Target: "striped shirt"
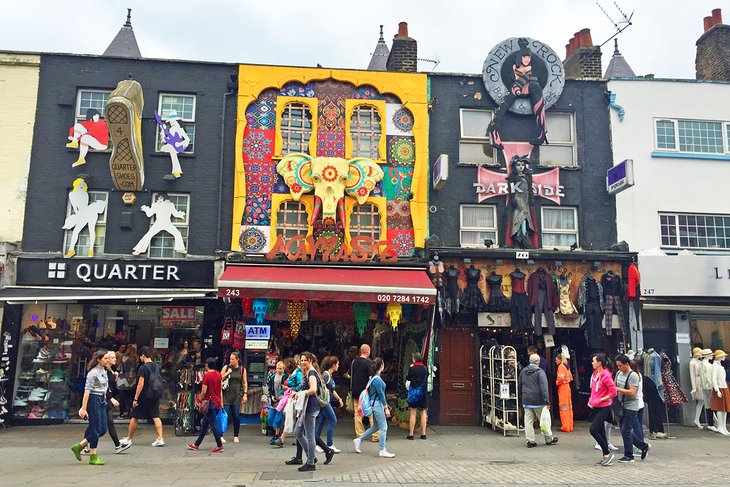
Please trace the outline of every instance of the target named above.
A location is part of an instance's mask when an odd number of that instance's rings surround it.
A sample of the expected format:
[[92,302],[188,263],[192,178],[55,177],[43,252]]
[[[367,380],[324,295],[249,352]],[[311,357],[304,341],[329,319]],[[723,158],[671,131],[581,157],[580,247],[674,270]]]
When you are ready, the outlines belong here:
[[96,394],[106,396],[108,385],[108,376],[105,368],[98,366],[96,366],[88,372],[85,385],[85,391],[87,391],[91,394]]

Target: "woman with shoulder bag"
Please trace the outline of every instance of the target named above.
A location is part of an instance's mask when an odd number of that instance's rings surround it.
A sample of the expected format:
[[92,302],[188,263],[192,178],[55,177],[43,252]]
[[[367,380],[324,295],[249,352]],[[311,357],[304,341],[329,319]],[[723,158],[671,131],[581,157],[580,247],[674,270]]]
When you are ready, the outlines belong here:
[[612,463],[614,456],[610,453],[608,441],[606,437],[605,425],[611,413],[611,406],[612,398],[617,395],[616,387],[610,372],[607,368],[608,362],[604,353],[597,353],[592,358],[592,366],[594,371],[591,377],[590,387],[591,392],[588,404],[593,410],[593,419],[590,428],[590,433],[602,449],[603,457],[597,465],[608,466]]
[[205,362],[205,371],[201,384],[201,390],[199,397],[201,404],[208,400],[207,411],[200,411],[203,416],[201,422],[199,435],[194,443],[187,444],[188,449],[198,451],[199,447],[206,435],[209,427],[212,429],[216,444],[210,451],[213,453],[225,451],[222,445],[221,434],[216,419],[217,412],[222,408],[221,387],[221,374],[216,370],[217,360],[213,357],[209,357]]
[[388,425],[387,422],[391,414],[386,398],[385,393],[386,386],[380,375],[384,368],[384,361],[380,358],[375,358],[372,363],[371,368],[371,379],[370,384],[367,388],[372,404],[374,424],[360,436],[353,440],[356,453],[362,453],[360,447],[363,440],[377,431],[379,431],[379,457],[392,458],[396,456],[386,450],[386,441]]
[[[328,356],[323,359],[321,368],[322,372],[322,379],[330,392],[330,402],[322,408],[320,413],[317,418],[316,431],[317,437],[320,437],[325,423],[327,423],[327,438],[326,445],[336,453],[341,452],[333,443],[333,436],[335,427],[337,423],[337,417],[334,410],[335,407],[341,408],[343,405],[343,401],[337,393],[335,382],[333,375],[339,368],[339,358],[336,356]],[[318,446],[316,451],[324,453],[324,449]]]
[[[234,433],[233,440],[234,443],[239,443],[240,419],[240,409],[248,400],[248,386],[246,369],[240,363],[240,352],[234,351],[230,353],[229,364],[224,366],[221,372],[222,378],[223,400],[223,407],[227,412],[229,417],[232,417]],[[221,442],[226,443],[226,441],[223,437]]]
[[408,383],[409,396],[414,396],[414,391],[417,398],[411,405],[407,397],[410,412],[408,440],[413,440],[417,414],[420,410],[421,439],[427,439],[426,433],[427,421],[427,409],[428,405],[426,392],[427,370],[423,362],[423,357],[421,353],[416,352],[412,354],[412,363],[409,369],[406,379]]

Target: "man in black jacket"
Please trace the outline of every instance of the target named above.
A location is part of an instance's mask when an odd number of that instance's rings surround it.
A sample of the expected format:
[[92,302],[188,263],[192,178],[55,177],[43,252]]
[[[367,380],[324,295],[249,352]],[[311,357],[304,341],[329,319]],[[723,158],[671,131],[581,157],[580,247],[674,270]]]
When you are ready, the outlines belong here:
[[[529,365],[522,370],[519,377],[519,382],[520,394],[524,411],[525,425],[525,432],[527,440],[527,447],[530,448],[537,446],[535,439],[535,434],[533,426],[535,419],[539,421],[544,408],[548,407],[549,412],[549,397],[547,377],[544,371],[539,367],[540,357],[536,354],[531,354],[529,360]],[[549,428],[547,431],[542,431],[544,436],[546,445],[553,445],[558,442],[558,438],[553,436]]]

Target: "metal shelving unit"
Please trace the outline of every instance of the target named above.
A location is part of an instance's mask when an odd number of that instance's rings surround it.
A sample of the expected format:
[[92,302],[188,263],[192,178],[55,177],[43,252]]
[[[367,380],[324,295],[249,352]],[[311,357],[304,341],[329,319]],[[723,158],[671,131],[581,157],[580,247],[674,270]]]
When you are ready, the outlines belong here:
[[518,392],[518,381],[516,351],[513,347],[496,345],[491,347],[486,354],[484,346],[480,347],[480,362],[481,408],[482,426],[490,425],[494,431],[501,430],[504,436],[513,432],[519,437],[519,426],[520,416]]

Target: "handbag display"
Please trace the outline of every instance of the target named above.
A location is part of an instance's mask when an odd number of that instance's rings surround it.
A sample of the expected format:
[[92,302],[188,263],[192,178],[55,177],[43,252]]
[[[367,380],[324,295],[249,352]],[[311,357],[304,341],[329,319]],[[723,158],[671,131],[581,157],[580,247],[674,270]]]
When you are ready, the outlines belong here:
[[221,333],[221,339],[220,344],[226,346],[233,345],[233,335],[234,331],[233,322],[232,318],[225,318],[223,326]]
[[244,349],[245,345],[245,323],[243,320],[239,320],[235,323],[235,327],[233,333],[233,340],[232,344],[233,348],[240,350]]

